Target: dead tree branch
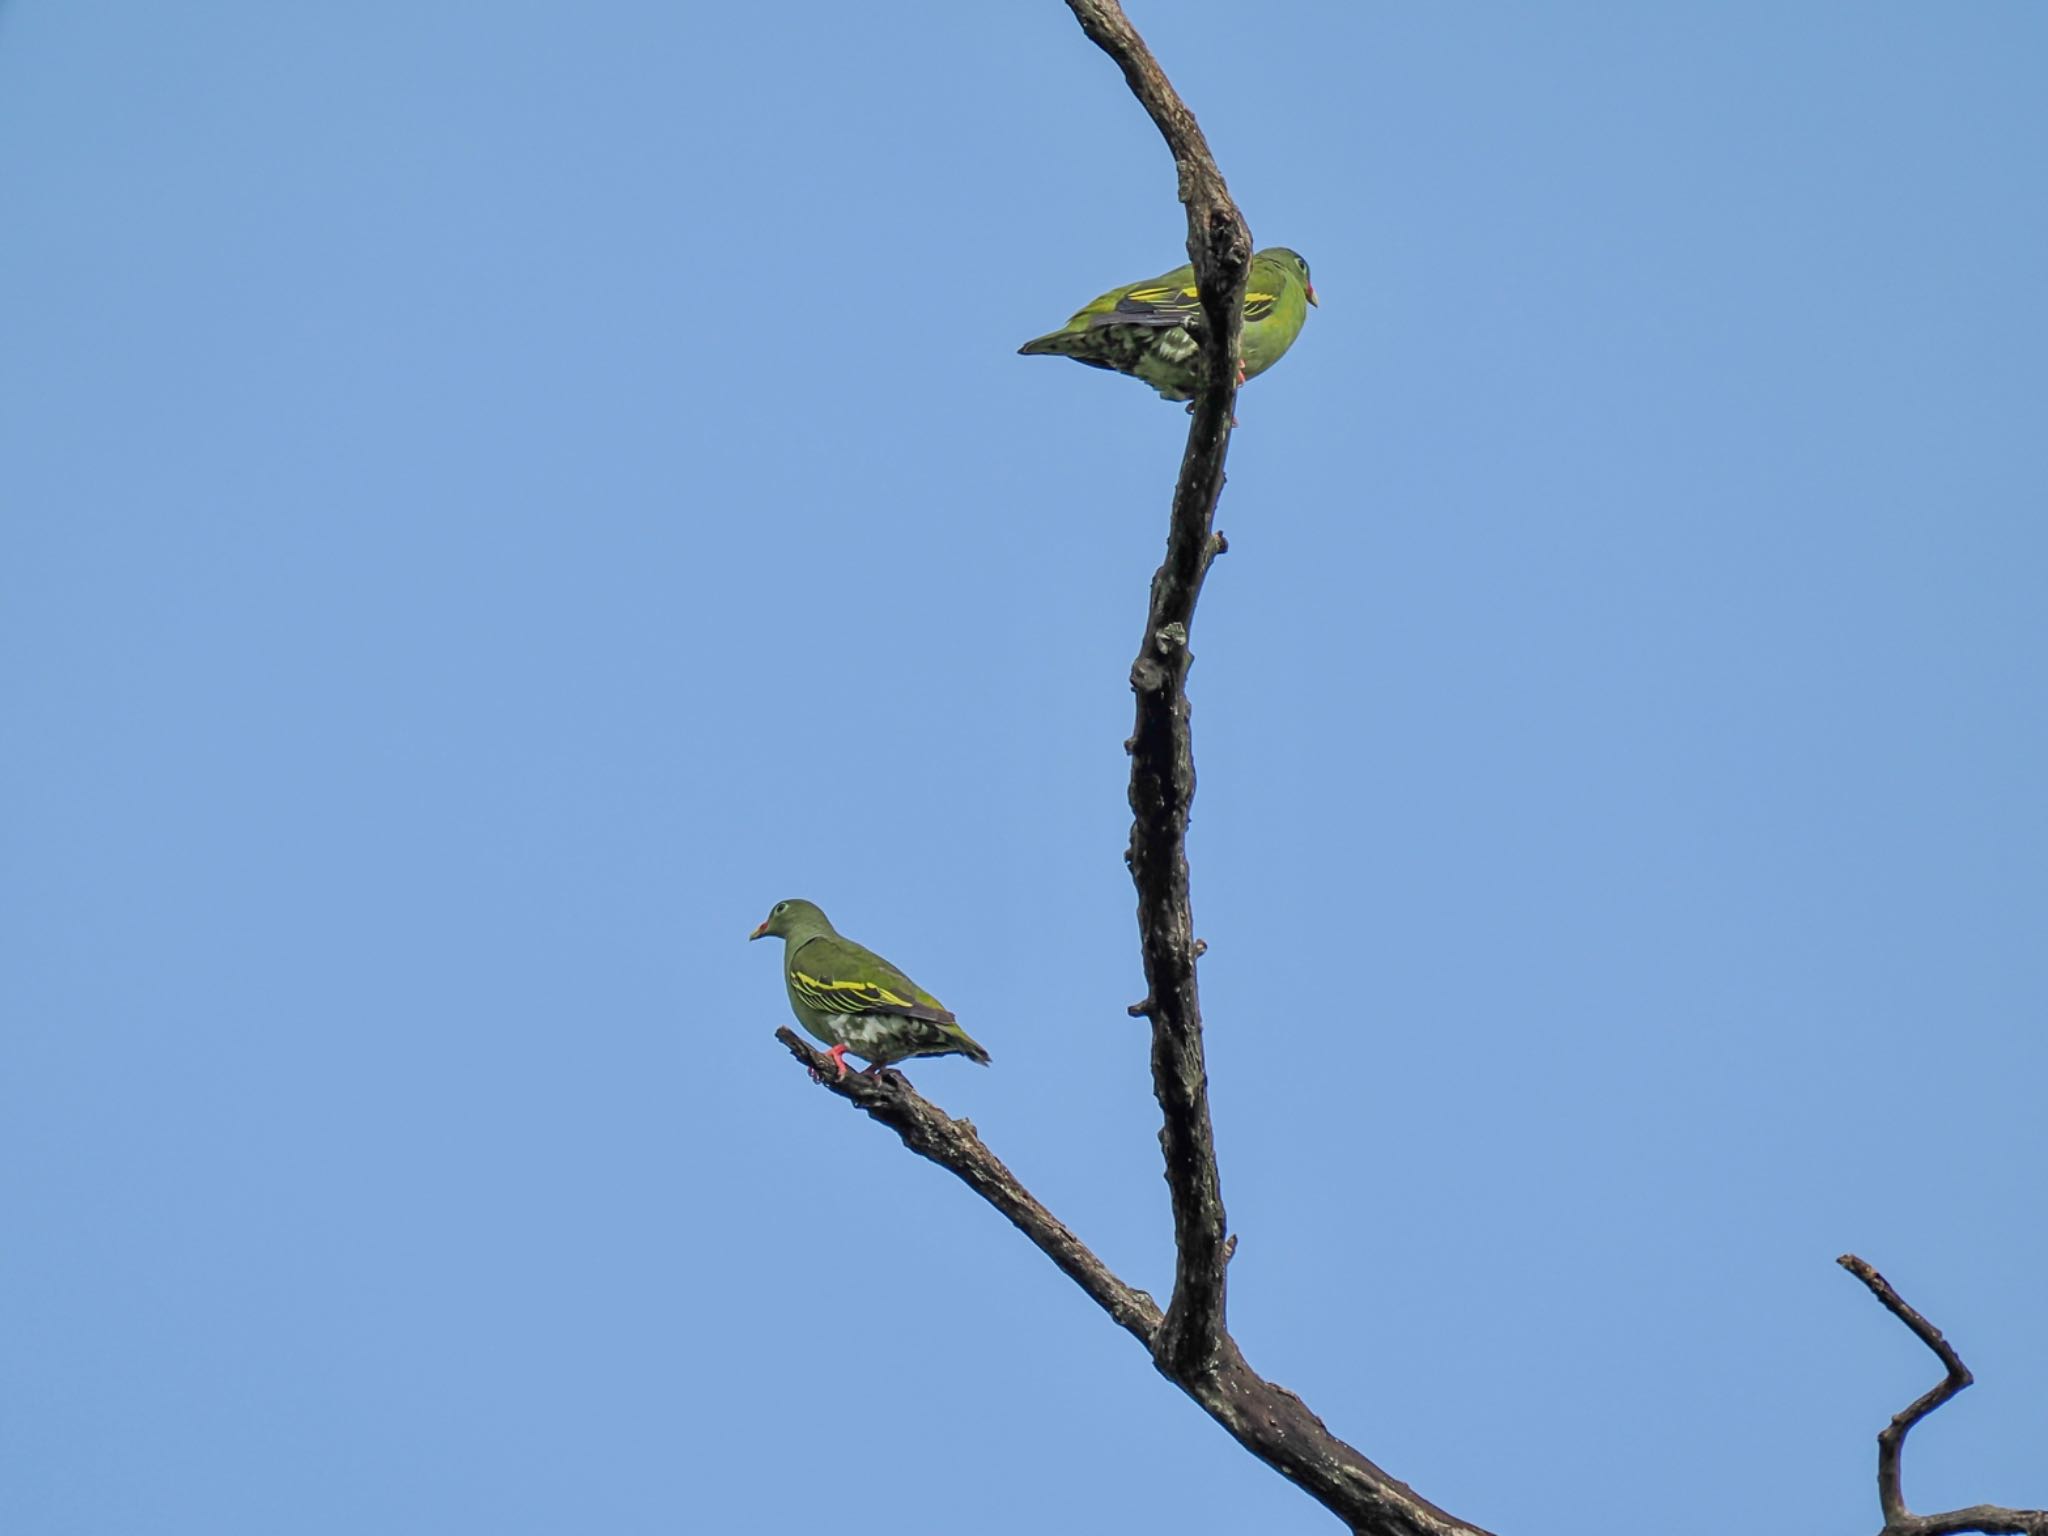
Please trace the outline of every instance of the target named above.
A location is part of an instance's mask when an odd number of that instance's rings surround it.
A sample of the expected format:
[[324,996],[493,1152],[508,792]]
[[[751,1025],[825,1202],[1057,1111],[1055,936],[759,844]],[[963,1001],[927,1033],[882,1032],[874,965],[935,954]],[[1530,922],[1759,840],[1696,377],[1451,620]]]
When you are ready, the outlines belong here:
[[970,1120],[954,1119],[922,1097],[898,1072],[837,1074],[838,1065],[784,1025],[775,1035],[826,1087],[896,1132],[909,1149],[950,1171],[1004,1215],[1117,1323],[1149,1348],[1162,1316],[1151,1295],[1127,1286],[1062,1223],[1035,1199],[981,1140]]
[[1931,1515],[1912,1515],[1903,1495],[1902,1456],[1905,1439],[1914,1426],[1973,1382],[1972,1374],[1938,1328],[1907,1303],[1875,1268],[1856,1255],[1846,1253],[1836,1261],[1864,1284],[1888,1311],[1906,1325],[1940,1360],[1946,1372],[1944,1379],[1894,1416],[1878,1435],[1878,1489],[1884,1524],[1882,1536],[1944,1536],[1964,1532],[1996,1533],[2000,1536],[2048,1536],[2048,1511],[2011,1509],[1987,1504]]
[[1067,0],[1086,34],[1116,62],[1172,152],[1188,223],[1188,248],[1205,311],[1209,387],[1197,399],[1172,504],[1165,556],[1152,581],[1146,624],[1130,677],[1136,701],[1129,800],[1134,819],[1126,858],[1134,881],[1152,1039],[1151,1064],[1175,1228],[1176,1272],[1172,1298],[1152,1344],[1155,1364],[1253,1452],[1360,1531],[1466,1531],[1472,1529],[1421,1498],[1329,1432],[1298,1398],[1253,1372],[1227,1330],[1226,1274],[1231,1245],[1221,1194],[1209,1107],[1196,964],[1202,948],[1194,933],[1186,836],[1195,783],[1187,683],[1194,612],[1208,568],[1226,546],[1212,523],[1222,488],[1236,384],[1241,305],[1252,240],[1195,119],[1115,0]]
[[[1334,1436],[1296,1395],[1256,1375],[1225,1332],[1218,1357],[1202,1374],[1184,1379],[1160,1368],[1254,1455],[1292,1480],[1358,1531],[1383,1536],[1489,1536],[1431,1505]],[[1126,1284],[1026,1189],[982,1141],[970,1122],[954,1119],[922,1097],[899,1072],[837,1074],[836,1063],[785,1026],[775,1036],[825,1087],[896,1132],[908,1148],[953,1173],[1012,1222],[1118,1324],[1140,1341],[1159,1364],[1164,1317],[1151,1296]]]
[[[1165,556],[1152,582],[1145,628],[1130,675],[1136,706],[1129,798],[1133,817],[1127,860],[1134,882],[1147,997],[1128,1011],[1151,1021],[1153,1074],[1177,1245],[1174,1289],[1163,1314],[1150,1295],[1125,1284],[1017,1180],[966,1121],[950,1118],[893,1071],[838,1076],[835,1064],[785,1027],[776,1036],[827,1088],[896,1132],[911,1150],[950,1171],[1002,1213],[1150,1354],[1155,1365],[1255,1456],[1295,1483],[1357,1532],[1378,1536],[1488,1536],[1417,1495],[1336,1436],[1292,1393],[1258,1375],[1245,1360],[1226,1326],[1226,1269],[1235,1240],[1226,1227],[1209,1109],[1196,965],[1204,946],[1194,936],[1185,836],[1195,783],[1186,681],[1195,608],[1210,564],[1227,546],[1212,525],[1222,487],[1236,387],[1241,305],[1251,252],[1250,235],[1193,117],[1115,0],[1065,0],[1088,36],[1116,62],[1173,153],[1188,220],[1188,248],[1208,324],[1202,329],[1209,385],[1197,396],[1172,504]],[[1952,1348],[1861,1259],[1841,1260],[1942,1359],[1949,1375],[1881,1433],[1879,1479],[1887,1536],[1941,1536],[1968,1531],[2048,1536],[2048,1514],[1983,1506],[1934,1516],[1911,1516],[1900,1492],[1899,1451],[1911,1426],[1971,1381]]]
[[777,1037],[830,1088],[897,1132],[912,1150],[950,1170],[1003,1213],[1122,1326],[1145,1343],[1159,1368],[1252,1453],[1293,1481],[1357,1531],[1382,1536],[1487,1536],[1424,1500],[1332,1434],[1298,1397],[1253,1372],[1226,1329],[1224,1279],[1230,1251],[1208,1104],[1196,967],[1202,947],[1193,931],[1185,832],[1195,784],[1186,683],[1195,606],[1209,565],[1227,547],[1212,522],[1222,487],[1235,396],[1243,294],[1252,250],[1250,236],[1195,120],[1115,0],[1066,0],[1086,33],[1117,63],[1174,155],[1188,220],[1188,249],[1208,323],[1202,328],[1209,384],[1197,397],[1172,504],[1165,557],[1152,582],[1145,630],[1130,675],[1136,703],[1129,799],[1134,818],[1127,858],[1136,890],[1147,999],[1131,1012],[1150,1018],[1153,1068],[1178,1258],[1172,1299],[1163,1317],[1149,1296],[1124,1284],[1023,1188],[969,1127],[930,1105],[897,1074],[835,1078],[827,1059],[785,1028]]

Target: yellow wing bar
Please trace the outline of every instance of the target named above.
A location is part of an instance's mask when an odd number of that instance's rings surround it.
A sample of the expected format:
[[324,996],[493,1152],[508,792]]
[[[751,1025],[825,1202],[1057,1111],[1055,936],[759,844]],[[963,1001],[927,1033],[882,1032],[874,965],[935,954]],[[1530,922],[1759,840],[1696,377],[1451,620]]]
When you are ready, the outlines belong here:
[[815,977],[794,969],[791,974],[796,988],[812,1006],[827,1012],[868,1012],[916,1007],[915,1002],[875,982],[856,980],[829,980]]

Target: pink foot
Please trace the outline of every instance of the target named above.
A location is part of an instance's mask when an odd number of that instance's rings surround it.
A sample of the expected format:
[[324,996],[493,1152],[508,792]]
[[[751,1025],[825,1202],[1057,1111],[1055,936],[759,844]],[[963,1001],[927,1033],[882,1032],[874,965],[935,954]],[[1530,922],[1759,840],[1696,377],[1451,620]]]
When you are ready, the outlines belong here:
[[849,1047],[843,1043],[831,1047],[827,1053],[837,1069],[837,1077],[842,1080],[849,1072],[844,1058]]

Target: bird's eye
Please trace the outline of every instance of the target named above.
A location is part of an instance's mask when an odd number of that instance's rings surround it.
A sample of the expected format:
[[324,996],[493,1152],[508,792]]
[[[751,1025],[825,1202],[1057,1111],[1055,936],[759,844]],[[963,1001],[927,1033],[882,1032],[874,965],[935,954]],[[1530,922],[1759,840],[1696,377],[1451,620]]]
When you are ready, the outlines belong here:
[[782,902],[777,904],[774,910],[774,914],[780,914],[786,910],[787,902]]

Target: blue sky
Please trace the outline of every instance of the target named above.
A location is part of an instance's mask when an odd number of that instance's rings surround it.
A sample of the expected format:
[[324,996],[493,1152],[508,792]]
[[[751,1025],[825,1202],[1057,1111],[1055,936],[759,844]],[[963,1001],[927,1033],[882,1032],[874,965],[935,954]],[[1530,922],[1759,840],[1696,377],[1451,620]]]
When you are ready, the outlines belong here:
[[[959,1186],[809,1084],[781,1051],[778,955],[743,938],[776,898],[807,895],[945,999],[996,1058],[913,1070],[1131,1282],[1164,1293],[1171,1272],[1124,846],[1126,683],[1186,417],[1130,381],[1013,351],[1097,291],[1179,260],[1184,225],[1158,137],[1062,5],[71,4],[0,7],[0,834],[0,1380],[0,1527],[25,1533],[1333,1530],[1323,1512],[1230,1446],[1047,1262]],[[2048,1014],[2048,199],[2048,10],[2029,4],[1428,5],[1133,0],[1262,240],[1302,250],[1324,299],[1291,356],[1245,391],[1220,523],[1232,538],[1197,621],[1195,893],[1239,1341],[1364,1451],[1456,1513],[1518,1536],[1584,1531],[1586,1499],[1706,1533],[1737,1503],[1794,1530],[1874,1529],[1873,1434],[1938,1372],[1832,1259],[1859,1250],[1950,1333],[1981,1382],[1914,1437],[1906,1477],[1915,1507],[2046,1502]]]

